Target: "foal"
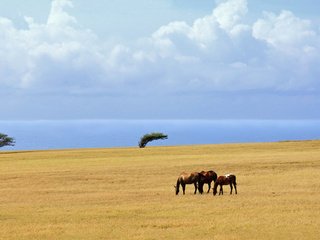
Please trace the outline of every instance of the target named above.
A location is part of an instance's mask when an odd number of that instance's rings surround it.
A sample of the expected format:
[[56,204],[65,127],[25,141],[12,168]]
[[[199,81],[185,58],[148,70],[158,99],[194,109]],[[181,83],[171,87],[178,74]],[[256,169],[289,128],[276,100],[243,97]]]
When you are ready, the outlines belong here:
[[232,194],[233,187],[234,185],[235,190],[235,194],[237,194],[237,189],[236,184],[237,186],[236,180],[236,176],[232,174],[228,174],[224,176],[219,176],[215,182],[213,190],[213,195],[216,195],[217,193],[217,189],[218,185],[220,186],[219,195],[222,194],[223,196],[223,185],[230,185],[230,190],[231,188],[230,194]]

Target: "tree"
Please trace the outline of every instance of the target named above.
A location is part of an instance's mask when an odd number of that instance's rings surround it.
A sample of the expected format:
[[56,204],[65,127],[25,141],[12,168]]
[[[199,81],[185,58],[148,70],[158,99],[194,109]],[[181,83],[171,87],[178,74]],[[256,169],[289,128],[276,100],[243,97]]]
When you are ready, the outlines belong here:
[[15,140],[7,135],[5,134],[0,133],[0,147],[7,146],[14,146],[15,142]]
[[140,139],[139,146],[140,148],[144,148],[148,143],[155,140],[159,140],[159,139],[163,140],[168,138],[168,136],[162,133],[157,133],[157,132],[155,133],[146,134]]

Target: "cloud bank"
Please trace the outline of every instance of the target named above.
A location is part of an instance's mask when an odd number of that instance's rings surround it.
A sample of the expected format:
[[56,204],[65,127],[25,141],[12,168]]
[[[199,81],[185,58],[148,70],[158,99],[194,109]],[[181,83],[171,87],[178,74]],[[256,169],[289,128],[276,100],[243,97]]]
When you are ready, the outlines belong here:
[[320,61],[320,43],[319,26],[307,19],[301,19],[292,12],[284,10],[279,13],[266,12],[252,23],[245,20],[250,11],[246,0],[233,0],[223,1],[214,8],[211,14],[195,20],[192,24],[181,21],[171,22],[159,28],[149,37],[140,39],[131,45],[121,44],[110,45],[89,29],[82,29],[76,18],[67,11],[73,7],[72,0],[53,0],[50,12],[46,23],[36,23],[32,17],[25,17],[27,27],[23,29],[16,28],[10,19],[0,17],[0,82],[3,89],[18,89],[22,91],[55,91],[81,94],[99,91],[134,91],[150,89],[158,89],[158,91],[199,91],[246,91],[251,90],[274,91],[319,91]]

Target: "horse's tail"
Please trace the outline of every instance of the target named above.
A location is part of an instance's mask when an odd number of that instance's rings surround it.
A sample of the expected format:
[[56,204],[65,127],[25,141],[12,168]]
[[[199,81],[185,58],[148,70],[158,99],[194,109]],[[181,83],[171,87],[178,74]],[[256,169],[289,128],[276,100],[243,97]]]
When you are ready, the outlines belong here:
[[176,187],[176,196],[179,192],[180,184],[180,176],[177,180]]
[[237,185],[236,180],[236,175],[234,175],[234,185],[236,186]]

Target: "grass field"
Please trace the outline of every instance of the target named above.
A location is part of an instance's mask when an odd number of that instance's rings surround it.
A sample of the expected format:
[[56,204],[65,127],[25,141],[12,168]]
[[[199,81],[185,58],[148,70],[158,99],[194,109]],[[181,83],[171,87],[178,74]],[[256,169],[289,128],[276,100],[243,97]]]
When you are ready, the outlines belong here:
[[[163,147],[100,149],[89,149],[50,151],[0,152],[0,239],[33,239],[151,239],[320,239],[320,141],[304,141],[255,144],[239,144]],[[180,172],[189,171],[214,170],[220,175],[231,172],[237,175],[238,195],[229,195],[229,186],[224,187],[225,195],[213,197],[212,193],[200,195],[193,195],[193,186],[187,184],[186,195],[175,195],[173,186]]]

